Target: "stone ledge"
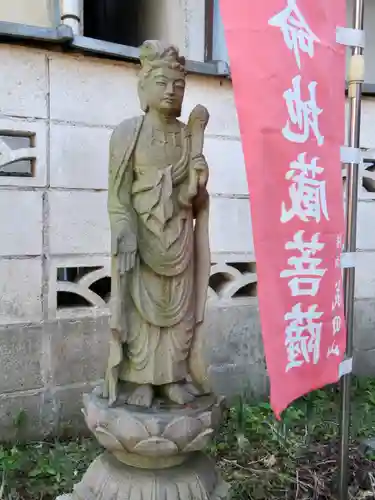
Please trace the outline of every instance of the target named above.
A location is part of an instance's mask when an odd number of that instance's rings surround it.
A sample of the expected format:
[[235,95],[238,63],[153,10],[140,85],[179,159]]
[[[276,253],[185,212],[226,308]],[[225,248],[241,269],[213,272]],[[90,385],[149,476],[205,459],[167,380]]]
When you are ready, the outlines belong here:
[[[46,28],[14,23],[0,21],[0,41],[8,42],[12,39],[21,43],[25,41],[43,42],[47,44],[62,44],[67,48],[110,58],[138,63],[139,61],[139,48],[105,41],[82,36],[75,36],[71,28],[65,25],[60,25],[55,28]],[[207,62],[193,61],[187,60],[186,65],[187,73],[200,74],[208,76],[229,77],[230,73],[229,68],[227,63],[223,61],[213,61]]]
[[65,25],[61,25],[54,28],[37,27],[23,24],[0,21],[0,41],[9,41],[9,39],[20,40],[28,40],[52,43],[63,43],[72,41],[74,37],[71,28]]
[[[136,47],[128,46],[82,36],[74,36],[70,44],[71,48],[91,53],[128,61],[139,62],[139,49]],[[226,77],[230,75],[228,64],[222,61],[203,62],[187,60],[186,64],[186,68],[189,73],[193,73],[211,76],[219,76]]]
[[[92,53],[94,55],[138,63],[139,61],[139,52],[138,48],[91,38],[82,36],[75,36],[71,28],[66,25],[60,25],[55,28],[46,28],[26,25],[22,24],[0,21],[0,42],[12,40],[20,42],[29,41],[40,42],[50,44],[62,44],[67,48],[84,52]],[[230,67],[226,61],[213,61],[205,62],[188,60],[186,63],[187,71],[190,73],[231,79]],[[375,96],[375,83],[364,83],[362,89],[363,96]],[[346,95],[348,90],[348,86],[346,83],[345,88]]]

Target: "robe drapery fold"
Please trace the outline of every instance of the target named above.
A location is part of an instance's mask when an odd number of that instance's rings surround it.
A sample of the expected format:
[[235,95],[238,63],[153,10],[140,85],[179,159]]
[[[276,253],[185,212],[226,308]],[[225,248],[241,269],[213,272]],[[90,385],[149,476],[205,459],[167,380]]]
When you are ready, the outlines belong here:
[[[118,379],[139,383],[159,385],[183,380],[187,375],[187,360],[196,325],[203,321],[210,269],[209,231],[208,225],[209,213],[208,201],[196,214],[194,225],[192,208],[180,208],[176,211],[175,205],[177,197],[171,195],[179,188],[173,184],[171,166],[156,170],[154,178],[149,182],[134,181],[133,156],[144,120],[143,116],[123,121],[113,132],[110,142],[110,158],[108,204],[111,232],[112,275],[110,356],[106,378],[106,396],[115,400],[115,392]],[[137,240],[137,251],[134,268],[126,273],[120,274],[118,239],[120,233]]]

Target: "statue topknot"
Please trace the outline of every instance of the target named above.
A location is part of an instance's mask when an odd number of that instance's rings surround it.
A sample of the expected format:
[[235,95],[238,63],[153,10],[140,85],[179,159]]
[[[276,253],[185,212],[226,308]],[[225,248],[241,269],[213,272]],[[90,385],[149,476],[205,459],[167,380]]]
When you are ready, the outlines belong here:
[[140,48],[141,73],[139,77],[144,78],[148,75],[150,71],[159,67],[167,65],[167,66],[185,73],[185,58],[179,54],[178,48],[172,45],[156,40],[150,40],[144,42]]

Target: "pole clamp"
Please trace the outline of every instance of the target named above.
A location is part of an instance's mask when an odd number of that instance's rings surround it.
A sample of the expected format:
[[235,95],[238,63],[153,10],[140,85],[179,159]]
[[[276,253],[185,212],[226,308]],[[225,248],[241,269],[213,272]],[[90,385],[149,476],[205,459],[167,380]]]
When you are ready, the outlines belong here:
[[351,163],[359,165],[362,161],[362,152],[360,148],[358,148],[347,146],[341,146],[340,149],[340,159],[342,163]]
[[345,252],[341,254],[340,263],[340,265],[342,269],[355,268],[356,266],[356,256],[357,256],[356,252]]
[[345,359],[339,364],[339,378],[340,378],[353,372],[353,357]]
[[336,27],[336,42],[339,44],[344,45],[348,47],[356,47],[365,48],[365,31],[363,30],[346,27]]

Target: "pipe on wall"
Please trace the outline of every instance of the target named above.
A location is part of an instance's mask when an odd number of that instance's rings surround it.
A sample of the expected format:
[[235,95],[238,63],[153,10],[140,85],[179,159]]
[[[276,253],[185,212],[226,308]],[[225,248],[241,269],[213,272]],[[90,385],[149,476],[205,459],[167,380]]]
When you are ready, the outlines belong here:
[[74,35],[81,35],[81,22],[82,6],[83,0],[60,0],[60,15],[61,23],[66,25],[70,27],[73,31]]

